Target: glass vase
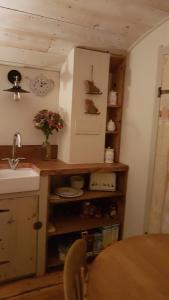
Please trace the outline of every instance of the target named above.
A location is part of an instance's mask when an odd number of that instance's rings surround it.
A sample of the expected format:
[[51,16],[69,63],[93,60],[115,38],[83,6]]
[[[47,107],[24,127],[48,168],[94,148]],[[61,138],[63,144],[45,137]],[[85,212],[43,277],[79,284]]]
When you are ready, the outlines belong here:
[[47,140],[45,140],[42,145],[42,151],[43,159],[46,160],[50,160],[51,158],[51,145],[49,141]]

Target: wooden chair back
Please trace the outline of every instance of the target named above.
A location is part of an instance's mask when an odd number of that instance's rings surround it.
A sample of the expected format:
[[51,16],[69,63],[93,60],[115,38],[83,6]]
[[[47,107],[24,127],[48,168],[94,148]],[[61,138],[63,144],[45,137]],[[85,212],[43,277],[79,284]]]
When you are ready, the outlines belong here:
[[86,264],[85,266],[86,256],[86,241],[83,239],[77,239],[72,245],[68,251],[65,262],[64,267],[64,290],[65,300],[83,300],[84,288],[84,283],[85,279],[84,278],[85,274],[85,270]]

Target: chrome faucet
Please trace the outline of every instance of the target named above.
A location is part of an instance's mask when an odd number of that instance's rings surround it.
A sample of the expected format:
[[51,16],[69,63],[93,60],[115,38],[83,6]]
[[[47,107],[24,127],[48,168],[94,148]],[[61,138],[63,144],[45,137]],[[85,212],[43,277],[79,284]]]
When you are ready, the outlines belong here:
[[20,160],[24,160],[26,158],[15,157],[15,154],[16,146],[20,148],[21,146],[22,148],[21,138],[21,134],[18,132],[16,132],[13,137],[12,153],[12,158],[4,158],[1,160],[7,160],[11,169],[15,170],[17,167]]
[[14,134],[13,139],[12,155],[12,158],[15,159],[15,149],[17,145],[19,148],[22,147],[21,138],[21,134],[18,132]]

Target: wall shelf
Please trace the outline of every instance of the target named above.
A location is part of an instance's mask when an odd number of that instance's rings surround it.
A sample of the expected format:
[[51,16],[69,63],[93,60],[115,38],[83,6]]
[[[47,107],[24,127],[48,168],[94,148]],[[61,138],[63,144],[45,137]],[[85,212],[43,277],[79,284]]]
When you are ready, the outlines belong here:
[[109,94],[113,89],[117,94],[117,100],[116,105],[113,105],[108,103],[107,106],[107,119],[106,124],[107,122],[107,125],[110,120],[114,121],[117,127],[117,132],[111,134],[106,131],[105,136],[105,148],[111,147],[110,148],[114,149],[114,161],[117,162],[119,161],[120,151],[121,128],[122,115],[123,99],[124,82],[125,66],[125,59],[126,58],[122,57],[116,61],[118,62],[115,64],[116,59],[117,58],[112,55],[110,57],[109,82]]

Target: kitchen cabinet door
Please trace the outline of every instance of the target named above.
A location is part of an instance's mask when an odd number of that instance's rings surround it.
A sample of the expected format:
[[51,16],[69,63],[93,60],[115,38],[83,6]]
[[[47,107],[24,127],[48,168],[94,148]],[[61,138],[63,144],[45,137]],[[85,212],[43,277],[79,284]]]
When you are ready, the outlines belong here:
[[30,196],[28,197],[22,197],[0,200],[0,281],[12,279],[36,273],[36,258],[37,236],[37,232],[34,228],[34,224],[38,219],[38,196]]
[[5,201],[0,201],[0,281],[4,279],[9,277],[12,272],[12,270],[11,259],[13,246],[12,245],[12,236],[14,235],[15,231],[15,221],[11,227],[10,220],[12,220],[12,215],[11,211],[9,207]]

